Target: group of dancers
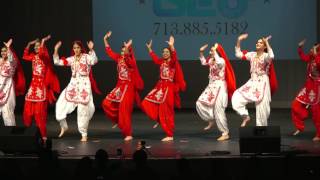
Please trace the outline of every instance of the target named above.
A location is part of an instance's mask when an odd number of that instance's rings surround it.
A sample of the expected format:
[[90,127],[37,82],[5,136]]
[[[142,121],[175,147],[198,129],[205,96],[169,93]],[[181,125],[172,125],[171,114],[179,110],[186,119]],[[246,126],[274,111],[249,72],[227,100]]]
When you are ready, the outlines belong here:
[[[44,142],[47,140],[47,105],[55,103],[55,116],[61,127],[59,138],[68,130],[67,116],[77,108],[77,122],[82,141],[88,141],[88,125],[93,116],[95,109],[93,101],[93,92],[101,94],[93,75],[91,67],[98,63],[98,59],[94,50],[94,45],[92,41],[87,42],[88,52],[80,41],[73,41],[71,55],[67,58],[59,56],[59,49],[62,44],[61,40],[54,46],[53,64],[45,44],[51,38],[50,35],[39,40],[37,39],[28,43],[21,59],[32,62],[32,78],[29,89],[25,95],[25,102],[23,114],[23,122],[26,127],[31,126],[33,117]],[[242,120],[241,127],[245,127],[250,122],[250,116],[245,106],[249,103],[255,103],[256,109],[256,126],[267,126],[270,113],[271,96],[277,90],[277,80],[273,64],[274,54],[269,41],[271,36],[258,39],[255,51],[250,52],[241,49],[241,42],[247,38],[249,34],[242,34],[238,37],[235,49],[235,56],[240,59],[249,61],[251,77],[244,85],[237,89],[234,71],[228,57],[221,44],[216,43],[210,47],[209,55],[205,58],[204,51],[210,46],[206,44],[200,48],[200,61],[202,65],[209,67],[209,83],[196,102],[196,109],[200,117],[209,123],[203,130],[209,130],[215,123],[222,135],[216,139],[222,141],[230,139],[229,130],[225,112],[229,99],[232,103],[232,108],[240,115]],[[103,100],[102,107],[106,115],[114,124],[113,128],[118,126],[121,130],[125,141],[133,140],[131,121],[134,103],[152,120],[156,121],[155,128],[160,124],[166,135],[161,141],[172,141],[174,136],[174,129],[175,107],[180,108],[181,104],[179,93],[186,90],[186,84],[181,66],[174,46],[175,40],[172,35],[167,42],[167,46],[162,51],[162,57],[158,57],[152,48],[152,40],[145,44],[154,63],[159,65],[160,72],[159,79],[154,87],[142,101],[139,94],[144,88],[144,82],[139,72],[132,45],[131,39],[124,43],[119,53],[114,52],[109,43],[112,32],[108,31],[104,37],[105,51],[107,55],[117,63],[118,80],[116,86]],[[316,129],[316,134],[312,141],[320,141],[320,43],[315,44],[311,49],[308,54],[304,54],[303,49],[305,39],[299,43],[298,52],[302,60],[308,63],[307,68],[307,79],[303,88],[292,103],[292,119],[296,129],[293,135],[297,135],[304,130],[304,121],[308,116],[310,108],[312,112],[312,116]],[[25,87],[25,79],[19,58],[11,47],[12,38],[1,47],[0,70],[0,108],[5,126],[15,126],[15,96],[24,95]],[[70,81],[66,88],[61,92],[58,78],[52,64],[59,66],[70,66],[72,73]],[[60,97],[56,100],[55,93],[60,93]]]

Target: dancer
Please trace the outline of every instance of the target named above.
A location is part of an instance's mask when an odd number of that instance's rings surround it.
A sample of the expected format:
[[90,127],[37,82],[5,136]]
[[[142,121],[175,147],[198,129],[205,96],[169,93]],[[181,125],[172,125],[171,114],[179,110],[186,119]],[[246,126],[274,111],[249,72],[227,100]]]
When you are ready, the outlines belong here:
[[256,107],[256,126],[267,126],[268,124],[267,120],[270,114],[270,110],[271,94],[276,90],[277,86],[274,69],[272,61],[273,61],[274,57],[273,51],[268,40],[272,37],[263,38],[259,39],[256,44],[256,51],[246,53],[245,51],[241,51],[240,45],[241,41],[247,38],[249,34],[243,34],[238,37],[238,40],[235,49],[235,53],[237,58],[250,61],[250,69],[251,77],[248,82],[235,91],[232,97],[232,106],[235,111],[242,117],[242,122],[241,127],[244,127],[250,121],[250,117],[246,108],[247,103],[255,103]]
[[86,42],[89,49],[89,54],[85,53],[85,49],[80,41],[73,41],[73,47],[72,56],[65,58],[59,58],[58,50],[61,46],[62,42],[60,40],[55,46],[53,57],[55,65],[62,66],[71,66],[72,74],[70,82],[67,87],[63,90],[58,99],[56,105],[56,120],[60,122],[61,131],[58,137],[62,137],[65,132],[68,128],[66,120],[67,115],[74,111],[77,107],[77,117],[78,129],[82,136],[81,141],[87,141],[87,133],[89,122],[94,114],[95,108],[93,101],[92,88],[93,88],[95,92],[99,93],[98,89],[96,89],[95,82],[92,78],[92,72],[91,67],[97,63],[97,57],[93,49],[94,45],[92,41]]
[[106,50],[107,55],[117,63],[118,77],[118,81],[116,86],[105,98],[102,103],[102,107],[107,117],[111,119],[121,130],[125,141],[129,141],[133,139],[132,134],[132,129],[131,122],[133,107],[135,100],[139,107],[141,102],[138,91],[142,90],[144,85],[137,66],[132,47],[132,40],[129,40],[127,43],[125,42],[121,50],[121,54],[115,53],[111,48],[108,42],[108,40],[113,32],[109,31],[104,37],[104,42]]
[[295,99],[292,103],[292,120],[297,130],[292,135],[297,135],[305,129],[304,120],[309,116],[309,109],[312,113],[312,119],[315,125],[316,129],[316,134],[312,141],[320,141],[320,45],[319,43],[313,46],[308,55],[303,52],[303,47],[305,43],[305,39],[299,43],[298,53],[301,59],[302,60],[307,63],[307,78],[303,88],[300,91]]
[[178,60],[174,46],[174,37],[170,35],[170,39],[167,42],[169,46],[163,49],[162,58],[158,58],[158,56],[153,52],[152,47],[152,40],[148,43],[146,45],[149,51],[149,53],[154,63],[160,66],[160,79],[154,88],[145,98],[142,103],[142,108],[149,118],[159,123],[166,134],[166,137],[161,140],[164,141],[172,141],[174,132],[174,107],[180,108],[181,104],[179,94],[180,91],[184,91],[186,88],[186,84],[184,78],[183,72]]
[[[52,65],[50,59],[48,51],[45,44],[51,37],[49,34],[48,36],[44,37],[41,41],[37,39],[33,41],[29,42],[24,51],[23,58],[24,60],[32,62],[32,78],[29,89],[25,97],[25,102],[23,114],[23,121],[25,126],[29,127],[32,123],[32,118],[34,117],[36,124],[40,131],[41,136],[44,142],[47,140],[47,127],[46,129],[47,121],[47,109],[48,103],[52,104],[56,100],[54,94],[60,92],[60,88],[59,81],[55,73]],[[35,48],[31,54],[29,49],[32,44]]]
[[6,45],[1,48],[0,67],[0,112],[2,116],[5,126],[16,126],[15,117],[14,113],[16,102],[16,95],[23,95],[25,90],[25,81],[23,71],[19,60],[11,47],[12,39],[10,39],[3,44]]
[[218,128],[222,134],[217,140],[221,141],[229,139],[229,132],[226,115],[225,114],[225,109],[228,103],[228,97],[231,99],[233,93],[236,87],[236,83],[234,74],[233,69],[230,63],[222,46],[216,43],[210,50],[210,56],[206,59],[204,56],[204,52],[208,45],[208,43],[200,48],[200,60],[202,65],[209,66],[209,83],[205,90],[201,94],[196,103],[196,108],[199,115],[202,119],[208,122],[208,126],[203,129],[207,130],[212,127],[215,119]]

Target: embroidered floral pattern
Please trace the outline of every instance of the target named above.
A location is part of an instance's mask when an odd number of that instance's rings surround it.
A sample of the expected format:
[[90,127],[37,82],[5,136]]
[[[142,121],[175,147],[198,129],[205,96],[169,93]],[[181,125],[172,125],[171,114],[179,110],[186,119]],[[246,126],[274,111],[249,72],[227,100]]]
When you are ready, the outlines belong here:
[[155,96],[158,101],[161,99],[164,93],[163,92],[161,88],[159,91],[158,90]]
[[124,63],[119,63],[118,66],[118,73],[119,79],[124,80],[130,80],[129,71],[129,70],[126,64]]
[[316,96],[315,92],[312,90],[311,90],[308,97],[309,97],[310,101],[313,102],[315,100]]
[[44,83],[44,78],[46,71],[46,67],[44,63],[39,57],[37,54],[32,61],[32,80],[27,94],[25,98],[25,100],[33,102],[45,101],[46,99],[46,91]]
[[89,94],[84,88],[81,93],[81,96],[84,101],[88,96]]
[[241,89],[241,91],[245,93],[248,93],[251,88],[250,86],[246,86]]
[[254,92],[253,93],[254,97],[255,96],[258,100],[261,94],[261,92],[256,88]]
[[76,92],[74,88],[68,91],[67,92],[68,97],[71,99],[74,99],[72,98],[76,97]]
[[160,66],[160,78],[163,79],[173,81],[175,73],[175,69],[174,68],[170,68],[170,66],[164,63]]
[[125,94],[127,90],[128,86],[127,84],[121,84],[119,85],[112,90],[106,97],[106,99],[107,99],[114,102],[121,102],[124,97]]

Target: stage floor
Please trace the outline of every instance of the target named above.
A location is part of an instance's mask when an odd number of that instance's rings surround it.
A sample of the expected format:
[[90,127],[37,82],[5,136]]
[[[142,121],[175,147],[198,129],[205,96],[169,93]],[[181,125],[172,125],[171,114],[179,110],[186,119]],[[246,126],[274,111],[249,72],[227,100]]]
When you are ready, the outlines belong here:
[[[138,110],[133,113],[132,123],[133,127],[133,140],[129,142],[124,142],[122,134],[118,128],[112,129],[112,122],[104,116],[103,112],[97,111],[94,116],[89,125],[88,136],[88,142],[80,142],[80,134],[77,129],[76,113],[73,113],[67,118],[69,129],[63,138],[58,138],[59,128],[59,123],[55,121],[54,114],[50,112],[48,123],[48,136],[52,138],[52,149],[57,150],[61,159],[79,159],[85,156],[93,156],[98,149],[104,149],[108,152],[111,159],[121,158],[117,154],[117,149],[121,149],[123,153],[123,158],[130,159],[137,146],[138,141],[143,140],[146,142],[146,147],[149,152],[149,159],[174,159],[183,157],[188,158],[211,158],[215,157],[232,158],[240,157],[239,146],[239,128],[241,121],[240,117],[232,110],[227,110],[227,115],[231,139],[220,143],[216,140],[220,134],[215,124],[214,128],[208,131],[202,131],[207,124],[200,119],[195,110],[190,110],[176,111],[175,130],[174,142],[160,142],[165,135],[160,127],[153,129],[154,122],[148,119],[141,111]],[[294,127],[291,121],[290,109],[272,109],[271,115],[269,121],[269,125],[281,127],[281,152],[298,152],[302,155],[320,156],[320,142],[313,142],[312,139],[315,134],[315,129],[310,118],[305,121],[306,125],[305,132],[296,137],[289,135],[294,131]],[[248,123],[250,127],[255,125],[255,120],[254,111],[250,109],[252,122]],[[17,115],[18,126],[20,123],[21,115]]]

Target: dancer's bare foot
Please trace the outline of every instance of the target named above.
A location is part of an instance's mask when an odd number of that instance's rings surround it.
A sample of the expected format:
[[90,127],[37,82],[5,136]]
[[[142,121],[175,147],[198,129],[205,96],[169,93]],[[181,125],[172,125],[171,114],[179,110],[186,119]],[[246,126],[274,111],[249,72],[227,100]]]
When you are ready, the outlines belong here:
[[124,141],[130,141],[134,138],[131,136],[126,136],[124,139]]
[[161,140],[162,141],[164,142],[173,141],[173,137],[166,137]]
[[202,130],[206,131],[212,128],[213,127],[213,123],[214,122],[210,121],[209,120],[208,125]]
[[118,127],[118,124],[114,124],[112,127],[112,129],[116,129],[114,128]]
[[312,140],[315,142],[319,142],[320,141],[320,137],[319,136],[315,136]]
[[159,125],[158,121],[157,123],[153,125],[153,127],[154,129],[158,127]]
[[60,133],[58,137],[61,138],[68,129],[69,128],[65,128],[61,127],[61,129]]
[[300,134],[302,132],[299,130],[297,130],[291,135],[295,136]]
[[88,138],[87,136],[82,136],[81,140],[79,141],[83,142],[87,142]]
[[46,148],[47,144],[47,137],[42,137],[42,147],[45,148]]
[[221,141],[228,140],[230,138],[228,134],[224,135],[221,135],[217,140],[217,141]]
[[250,117],[248,115],[244,115],[246,116],[243,116],[243,120],[241,124],[241,127],[245,127],[250,120]]

